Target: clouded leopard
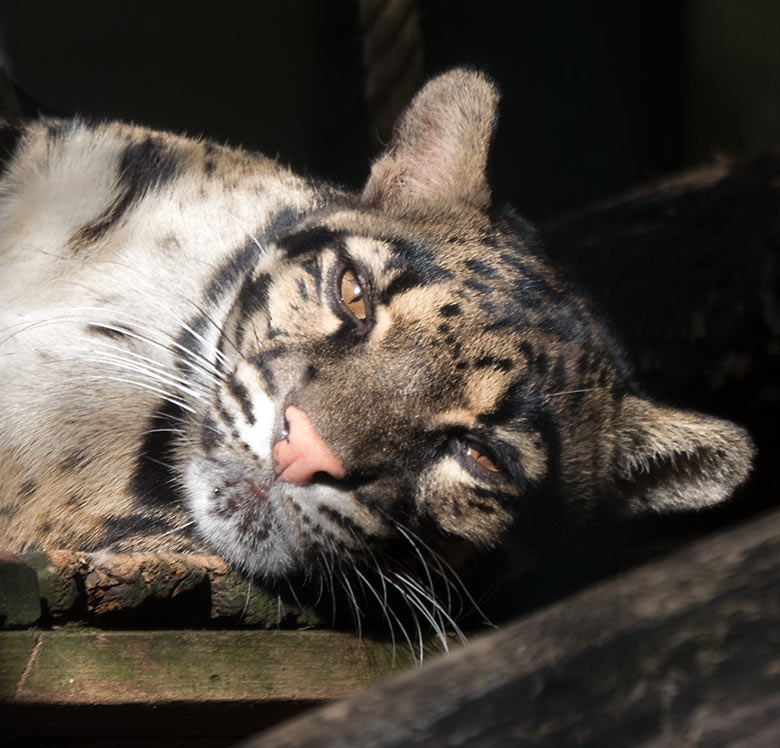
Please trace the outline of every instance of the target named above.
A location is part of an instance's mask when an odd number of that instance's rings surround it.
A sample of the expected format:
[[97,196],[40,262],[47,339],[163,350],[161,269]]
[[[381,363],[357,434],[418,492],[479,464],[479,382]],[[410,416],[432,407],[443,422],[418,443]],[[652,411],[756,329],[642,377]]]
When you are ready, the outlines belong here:
[[[748,475],[754,450],[746,432],[731,423],[657,404],[640,391],[620,348],[590,306],[545,259],[532,227],[508,208],[493,205],[485,169],[499,95],[480,73],[459,69],[432,79],[412,101],[359,194],[295,175],[270,158],[208,142],[122,124],[46,118],[8,121],[2,131],[5,157],[0,196],[0,549],[213,550],[246,573],[270,580],[304,573],[350,584],[346,576],[398,588],[412,607],[434,606],[431,575],[454,575],[475,557],[501,547],[522,549],[543,530],[577,528],[604,504],[628,515],[705,507],[724,500]],[[409,559],[427,560],[414,575]]]

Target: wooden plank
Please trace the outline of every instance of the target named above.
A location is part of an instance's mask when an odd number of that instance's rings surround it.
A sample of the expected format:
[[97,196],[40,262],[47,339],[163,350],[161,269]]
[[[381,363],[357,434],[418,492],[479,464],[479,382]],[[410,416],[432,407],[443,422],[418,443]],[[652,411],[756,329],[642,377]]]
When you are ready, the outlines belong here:
[[19,554],[0,554],[0,628],[34,624],[42,615],[45,622],[58,624],[75,623],[127,628],[140,624],[147,628],[166,628],[165,622],[196,627],[216,621],[229,626],[308,627],[325,625],[322,618],[313,608],[247,579],[216,556],[189,554],[122,553],[118,554],[58,550],[45,553]]
[[780,744],[780,511],[746,525],[693,545],[686,550],[623,575],[482,638],[450,656],[390,680],[342,702],[318,709],[242,744],[243,748],[338,746],[370,747],[465,745],[475,748],[500,745],[596,748],[621,745],[636,747],[687,746],[774,748]]
[[[102,705],[227,702],[316,701],[342,697],[411,665],[414,659],[408,648],[398,647],[394,653],[392,644],[381,640],[359,639],[349,633],[330,631],[102,631],[73,629],[36,632],[12,631],[0,633],[0,651],[3,663],[0,673],[0,700],[16,704]],[[435,644],[428,645],[429,654],[436,652]]]
[[0,632],[0,702],[13,700],[20,685],[24,682],[28,665],[33,658],[38,639],[36,632],[30,631],[20,631],[18,632]]

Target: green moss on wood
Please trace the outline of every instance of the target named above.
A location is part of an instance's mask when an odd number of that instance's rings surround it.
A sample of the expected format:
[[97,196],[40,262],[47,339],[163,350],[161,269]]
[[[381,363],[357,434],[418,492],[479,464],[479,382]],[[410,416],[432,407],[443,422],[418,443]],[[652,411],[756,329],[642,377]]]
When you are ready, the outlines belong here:
[[64,575],[50,563],[48,555],[44,553],[21,554],[23,561],[36,571],[42,609],[51,615],[58,616],[65,615],[75,607],[79,598],[78,586],[73,576]]
[[39,619],[41,614],[40,599],[37,574],[34,569],[23,562],[19,557],[5,553],[0,555],[0,626],[10,627],[31,625]]

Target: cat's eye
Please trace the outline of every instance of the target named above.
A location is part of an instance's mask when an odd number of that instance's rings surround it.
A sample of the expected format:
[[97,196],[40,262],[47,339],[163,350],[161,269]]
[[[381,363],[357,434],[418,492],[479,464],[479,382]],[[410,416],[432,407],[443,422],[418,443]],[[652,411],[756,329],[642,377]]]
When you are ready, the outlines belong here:
[[468,458],[485,470],[495,473],[502,473],[500,469],[484,449],[473,443],[467,442],[464,445],[464,451],[467,458]]
[[366,302],[363,289],[354,271],[347,267],[342,273],[339,283],[339,287],[341,299],[347,310],[358,320],[363,321],[367,319],[368,314]]

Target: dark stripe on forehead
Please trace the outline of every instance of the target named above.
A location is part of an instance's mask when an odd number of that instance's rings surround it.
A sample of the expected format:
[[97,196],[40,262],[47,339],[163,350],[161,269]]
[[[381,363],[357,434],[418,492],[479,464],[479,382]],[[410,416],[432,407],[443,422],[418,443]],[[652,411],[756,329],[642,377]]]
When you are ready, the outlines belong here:
[[343,231],[334,231],[325,227],[313,227],[276,240],[277,245],[288,257],[293,258],[311,252],[319,251],[325,245],[342,246]]
[[306,260],[302,263],[301,267],[312,279],[314,284],[315,296],[318,297],[321,295],[322,281],[322,271],[317,257]]
[[436,282],[441,282],[452,278],[452,273],[435,261],[435,254],[429,249],[418,243],[402,239],[391,240],[392,248],[392,254],[386,266],[388,270],[400,269],[405,272],[410,272],[417,276],[417,285],[424,285]]
[[535,420],[542,411],[542,399],[536,387],[524,377],[520,377],[512,382],[494,406],[491,412],[480,414],[478,422],[488,425],[504,425],[514,422],[523,422],[522,431],[534,429]]
[[305,216],[304,212],[296,208],[291,207],[287,207],[280,210],[271,217],[263,232],[263,237],[267,240],[274,240],[280,236],[289,235],[293,233],[298,225]]
[[392,279],[385,289],[381,292],[379,302],[385,304],[389,303],[395,295],[400,294],[414,288],[424,285],[417,274],[408,270],[401,273]]

